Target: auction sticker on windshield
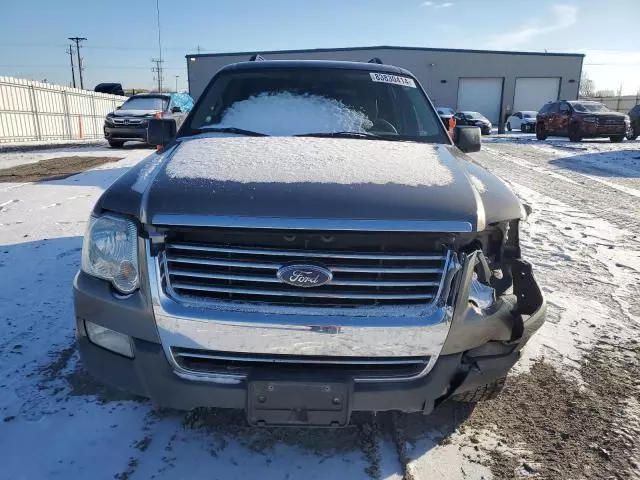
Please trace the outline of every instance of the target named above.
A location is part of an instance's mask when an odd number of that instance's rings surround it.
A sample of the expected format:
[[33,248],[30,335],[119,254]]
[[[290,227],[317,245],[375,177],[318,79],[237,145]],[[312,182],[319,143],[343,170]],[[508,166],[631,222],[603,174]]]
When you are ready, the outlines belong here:
[[416,89],[416,85],[413,79],[394,75],[379,73],[370,72],[371,79],[375,82],[389,83],[392,84],[411,87]]

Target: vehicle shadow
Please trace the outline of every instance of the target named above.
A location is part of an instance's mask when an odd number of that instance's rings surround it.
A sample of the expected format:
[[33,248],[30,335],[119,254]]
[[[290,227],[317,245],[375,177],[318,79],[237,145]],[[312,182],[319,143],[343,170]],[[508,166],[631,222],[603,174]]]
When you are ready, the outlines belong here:
[[131,167],[116,167],[114,168],[100,168],[89,170],[61,179],[38,182],[39,185],[54,186],[58,186],[62,185],[69,186],[75,186],[84,187],[82,186],[98,187],[102,189],[106,189],[122,175],[131,169]]
[[564,157],[552,160],[548,163],[556,167],[596,176],[618,178],[640,178],[640,143],[635,148],[631,147],[624,149],[581,154]]

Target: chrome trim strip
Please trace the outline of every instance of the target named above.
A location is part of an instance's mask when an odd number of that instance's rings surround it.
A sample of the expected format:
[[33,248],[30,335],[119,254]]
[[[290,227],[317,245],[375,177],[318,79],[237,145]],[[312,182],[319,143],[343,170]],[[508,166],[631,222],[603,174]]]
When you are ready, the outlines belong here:
[[212,215],[194,215],[172,214],[157,214],[152,216],[151,223],[156,226],[164,225],[172,226],[213,227],[223,227],[246,228],[279,230],[366,231],[404,232],[433,232],[460,233],[473,232],[473,227],[470,222],[458,221],[407,220],[386,220],[291,218],[269,217],[220,216]]
[[171,282],[172,289],[191,290],[209,292],[239,294],[259,296],[268,296],[291,297],[314,298],[356,299],[391,300],[431,299],[434,296],[430,294],[377,294],[323,291],[321,292],[317,291],[313,292],[301,289],[295,290],[271,290],[228,287],[217,287],[183,283],[184,282]]
[[[269,277],[257,275],[242,275],[234,274],[212,273],[197,272],[180,270],[173,268],[170,275],[185,277],[241,281],[264,283],[271,283],[278,284],[282,283],[277,277]],[[441,283],[438,281],[417,281],[413,282],[399,281],[384,281],[376,282],[353,280],[332,280],[327,284],[332,285],[353,286],[388,287],[402,287],[425,286],[437,286]]]
[[313,251],[283,250],[219,247],[214,247],[189,244],[169,243],[165,247],[183,250],[201,251],[225,253],[234,253],[252,255],[265,255],[310,258],[308,257],[323,258],[359,259],[368,260],[412,260],[437,261],[446,259],[446,255],[428,255],[376,254],[370,253],[358,254],[324,251],[326,252]]
[[383,359],[377,360],[355,359],[352,360],[348,359],[332,360],[328,359],[316,360],[308,360],[297,358],[295,360],[287,359],[280,359],[273,357],[264,358],[247,356],[237,357],[229,355],[208,354],[179,352],[177,353],[173,352],[174,357],[193,358],[229,361],[246,362],[249,367],[252,362],[273,363],[293,363],[326,365],[340,365],[344,364],[351,365],[406,365],[422,363],[427,364],[428,360],[423,357],[417,357],[413,359]]
[[[251,368],[251,362],[275,363],[294,363],[305,364],[328,365],[407,365],[423,363],[425,368],[412,375],[385,376],[381,377],[369,376],[361,378],[356,377],[352,380],[357,383],[385,382],[394,381],[409,381],[416,380],[427,374],[434,367],[437,357],[428,357],[428,360],[423,357],[417,357],[413,360],[409,359],[397,360],[390,359],[372,360],[348,360],[343,358],[339,360],[333,361],[329,359],[325,360],[312,360],[296,359],[295,361],[287,360],[279,360],[275,358],[245,357],[238,359],[237,357],[220,355],[189,353],[175,353],[171,352],[175,362],[175,357],[234,361],[245,362],[248,364],[246,368]],[[194,375],[202,374],[209,375],[221,375],[185,369],[181,367],[184,370],[190,372]],[[243,376],[240,374],[229,374],[235,376]]]
[[[273,263],[236,261],[228,260],[206,259],[183,257],[167,256],[167,262],[215,266],[224,266],[248,268],[261,269],[270,269],[277,270],[283,266],[283,263]],[[442,273],[444,269],[436,268],[392,267],[357,267],[335,266],[327,266],[326,268],[333,272],[372,273]]]

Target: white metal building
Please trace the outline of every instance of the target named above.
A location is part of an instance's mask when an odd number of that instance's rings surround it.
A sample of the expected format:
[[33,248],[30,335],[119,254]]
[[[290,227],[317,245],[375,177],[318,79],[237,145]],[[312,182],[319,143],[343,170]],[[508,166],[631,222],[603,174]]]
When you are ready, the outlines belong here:
[[376,56],[385,63],[407,69],[415,75],[437,106],[448,106],[460,111],[479,111],[494,123],[498,123],[501,110],[505,115],[518,110],[538,110],[547,101],[561,99],[577,99],[584,54],[472,50],[379,46],[373,47],[227,53],[186,55],[190,95],[197,99],[215,73],[225,65],[248,60],[257,52],[266,59],[280,60],[303,59],[358,61],[365,63]]

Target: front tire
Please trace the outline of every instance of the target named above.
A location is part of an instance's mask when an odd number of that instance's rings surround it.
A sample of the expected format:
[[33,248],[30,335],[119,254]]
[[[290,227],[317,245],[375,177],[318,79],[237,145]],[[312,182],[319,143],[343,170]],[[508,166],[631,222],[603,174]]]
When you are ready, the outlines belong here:
[[124,141],[109,140],[108,142],[110,147],[113,148],[120,148],[124,145]]
[[640,127],[637,128],[633,127],[632,126],[627,134],[626,138],[631,141],[636,140],[640,134]]
[[625,137],[624,135],[614,135],[616,136],[611,136],[609,137],[611,142],[614,143],[619,143],[623,141]]
[[495,398],[503,389],[505,385],[507,377],[505,376],[491,383],[479,386],[474,390],[460,393],[452,396],[451,399],[454,401],[464,403],[475,403]]
[[571,124],[569,127],[568,137],[571,142],[580,142],[582,139],[579,126],[576,124]]
[[543,141],[547,139],[548,135],[542,124],[538,124],[536,127],[536,136],[537,140]]

